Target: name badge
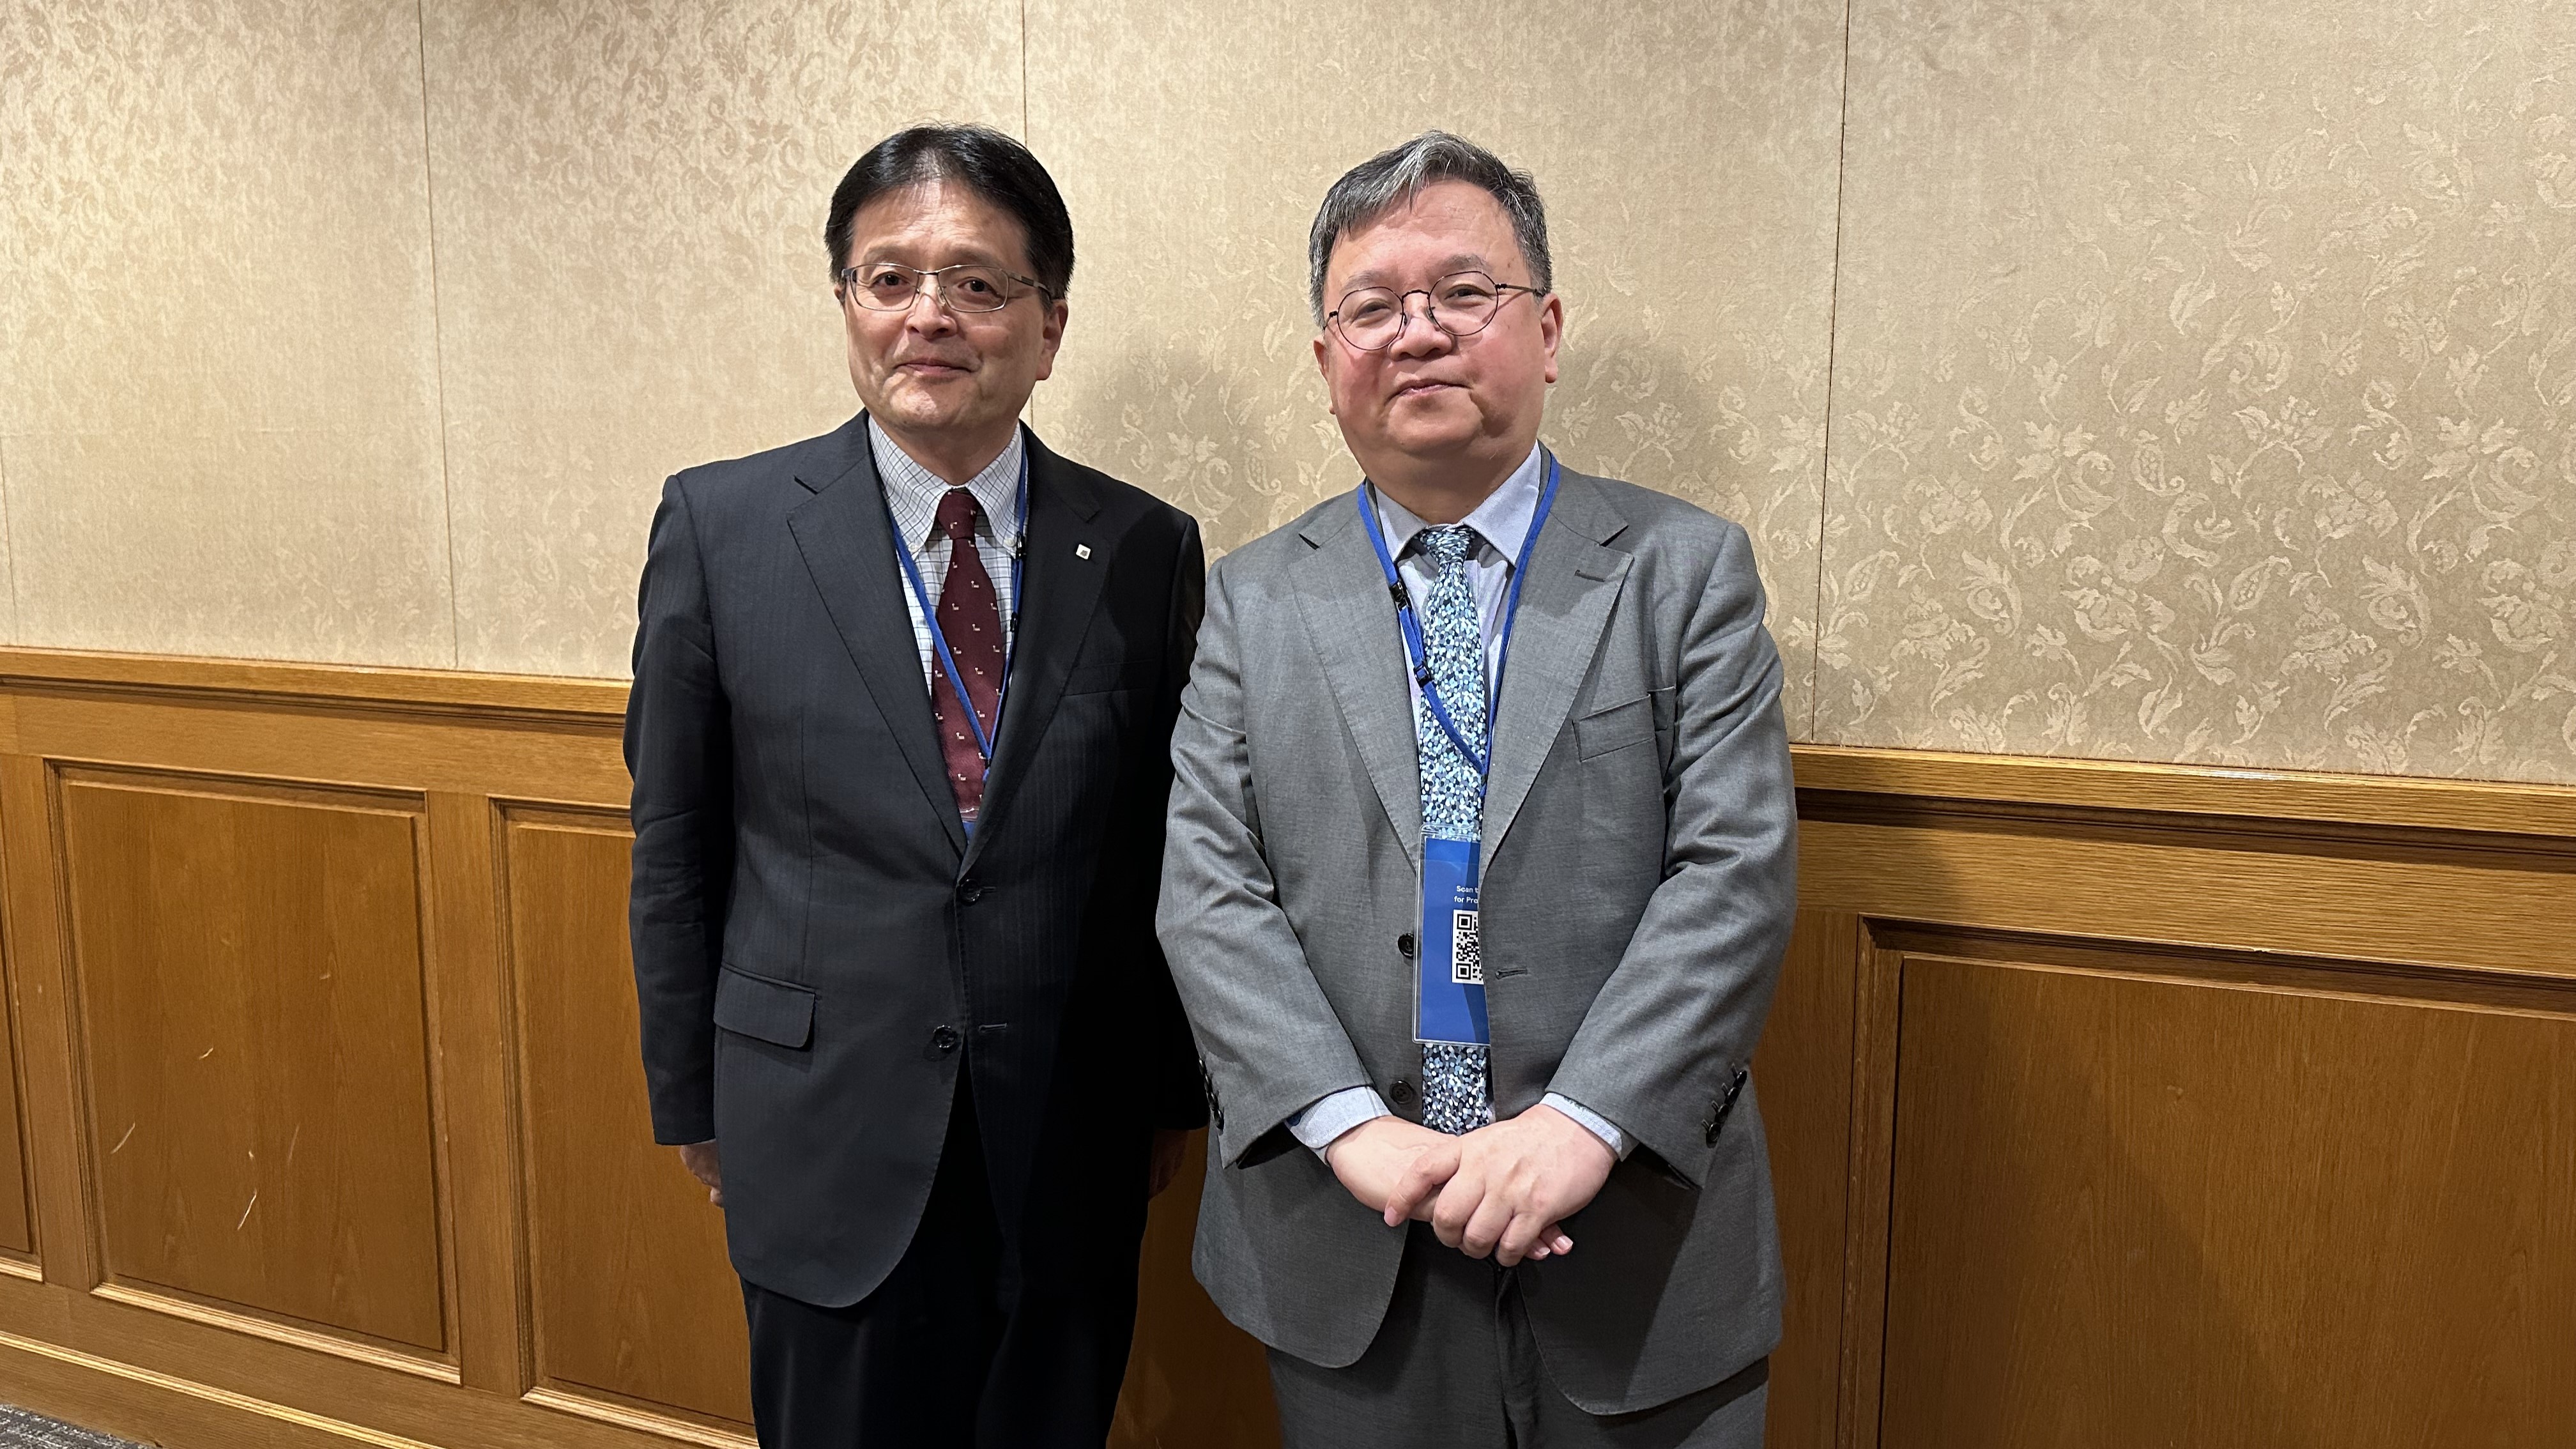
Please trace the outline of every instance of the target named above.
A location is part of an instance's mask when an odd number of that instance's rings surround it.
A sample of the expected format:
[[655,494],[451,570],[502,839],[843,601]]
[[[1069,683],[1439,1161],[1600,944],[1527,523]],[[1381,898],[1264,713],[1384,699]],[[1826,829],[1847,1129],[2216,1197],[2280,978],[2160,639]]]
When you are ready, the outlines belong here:
[[1479,927],[1478,894],[1480,844],[1435,838],[1423,841],[1423,865],[1416,975],[1416,1035],[1419,1042],[1476,1045],[1490,1045]]

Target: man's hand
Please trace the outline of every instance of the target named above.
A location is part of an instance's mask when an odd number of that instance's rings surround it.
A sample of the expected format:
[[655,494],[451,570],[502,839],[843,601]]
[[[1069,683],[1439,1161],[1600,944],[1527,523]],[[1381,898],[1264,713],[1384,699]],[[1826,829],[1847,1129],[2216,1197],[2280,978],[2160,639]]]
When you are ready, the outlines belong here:
[[1557,1225],[1593,1200],[1617,1160],[1609,1146],[1589,1130],[1550,1106],[1540,1103],[1511,1120],[1481,1128],[1459,1139],[1459,1164],[1432,1206],[1429,1218],[1440,1241],[1477,1259],[1492,1255],[1503,1265],[1571,1251],[1573,1244]]
[[1171,1185],[1184,1165],[1192,1134],[1191,1130],[1156,1128],[1153,1134],[1149,1157],[1149,1198],[1159,1196]]
[[723,1204],[718,1146],[714,1139],[703,1142],[683,1145],[677,1148],[682,1164],[707,1189],[710,1203],[721,1208]]
[[[1383,1214],[1389,1226],[1399,1225],[1411,1217],[1426,1216],[1429,1200],[1459,1167],[1460,1140],[1393,1116],[1380,1116],[1346,1132],[1325,1147],[1323,1158],[1345,1188],[1362,1204]],[[1401,1213],[1394,1208],[1400,1193],[1405,1207]]]

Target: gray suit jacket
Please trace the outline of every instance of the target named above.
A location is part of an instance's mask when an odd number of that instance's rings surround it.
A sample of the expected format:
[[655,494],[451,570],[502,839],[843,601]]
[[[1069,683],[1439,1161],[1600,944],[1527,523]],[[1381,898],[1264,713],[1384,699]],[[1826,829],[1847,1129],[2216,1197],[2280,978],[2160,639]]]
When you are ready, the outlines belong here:
[[[1587,1412],[1633,1412],[1714,1383],[1767,1353],[1778,1339],[1781,1274],[1764,1137],[1747,1074],[1794,912],[1795,810],[1775,651],[1744,530],[1666,495],[1569,471],[1529,566],[1502,693],[1485,815],[1482,920],[1496,1113],[1517,1115],[1553,1089],[1611,1119],[1640,1144],[1569,1226],[1576,1252],[1516,1268],[1551,1378]],[[1358,1360],[1384,1318],[1406,1239],[1353,1200],[1283,1122],[1332,1091],[1372,1084],[1400,1114],[1418,1118],[1421,1056],[1412,1031],[1411,965],[1420,829],[1416,742],[1390,595],[1350,497],[1340,495],[1217,564],[1173,749],[1176,770],[1157,925],[1200,1050],[1214,1129],[1195,1252],[1196,1273],[1229,1318],[1274,1348],[1329,1367]]]

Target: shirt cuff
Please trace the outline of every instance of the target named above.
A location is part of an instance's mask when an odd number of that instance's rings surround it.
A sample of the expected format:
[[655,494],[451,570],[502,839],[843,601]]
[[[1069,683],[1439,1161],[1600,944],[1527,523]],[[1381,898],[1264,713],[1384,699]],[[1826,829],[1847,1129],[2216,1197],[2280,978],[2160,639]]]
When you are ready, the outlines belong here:
[[1331,1093],[1289,1117],[1285,1124],[1300,1143],[1320,1156],[1331,1143],[1349,1130],[1379,1117],[1392,1115],[1377,1092],[1370,1087],[1358,1086]]
[[1627,1134],[1606,1119],[1561,1094],[1550,1092],[1543,1096],[1542,1103],[1569,1117],[1601,1139],[1613,1152],[1617,1159],[1624,1161],[1633,1150],[1635,1144]]

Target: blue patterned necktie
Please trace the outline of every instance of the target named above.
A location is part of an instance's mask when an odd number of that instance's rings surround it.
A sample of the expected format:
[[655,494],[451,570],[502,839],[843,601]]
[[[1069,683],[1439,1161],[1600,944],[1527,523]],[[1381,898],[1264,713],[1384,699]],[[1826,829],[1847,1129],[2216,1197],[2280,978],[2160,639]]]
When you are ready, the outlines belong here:
[[[1437,566],[1421,615],[1426,667],[1459,735],[1477,754],[1489,757],[1484,638],[1481,619],[1465,563],[1477,536],[1464,524],[1426,528],[1416,535],[1411,546]],[[1424,835],[1431,838],[1477,842],[1481,838],[1482,793],[1480,779],[1434,716],[1426,698],[1415,705]],[[1487,1047],[1434,1043],[1424,1045],[1423,1121],[1433,1129],[1456,1136],[1492,1121]]]

